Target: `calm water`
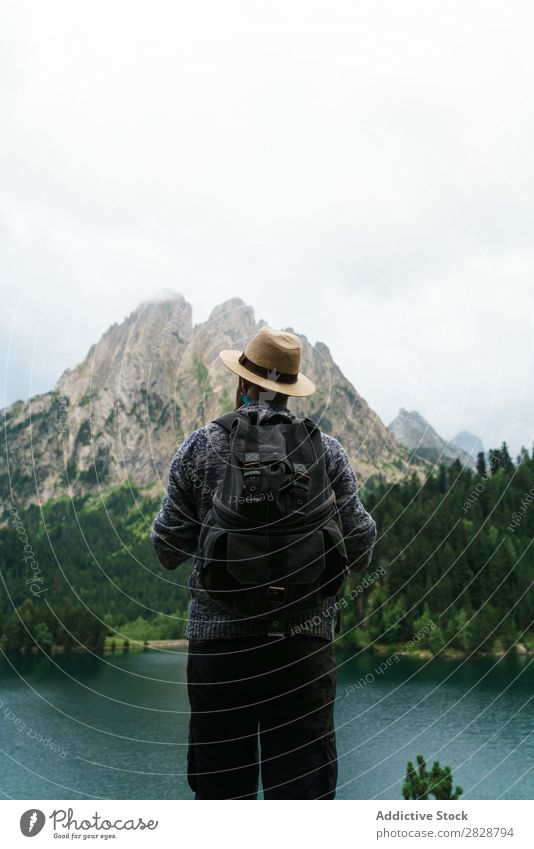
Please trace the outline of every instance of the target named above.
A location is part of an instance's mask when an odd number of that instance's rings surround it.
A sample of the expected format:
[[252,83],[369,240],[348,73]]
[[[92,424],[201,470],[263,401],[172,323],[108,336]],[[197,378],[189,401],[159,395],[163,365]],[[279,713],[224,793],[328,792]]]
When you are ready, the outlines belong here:
[[[7,798],[192,798],[185,777],[188,706],[185,682],[186,652],[151,651],[143,653],[104,656],[58,656],[53,664],[42,658],[10,655],[10,663],[0,658],[0,790]],[[381,660],[375,656],[353,658],[339,655],[337,714],[339,763],[338,798],[400,798],[406,761],[423,752],[429,762],[435,758],[452,767],[454,779],[464,787],[464,798],[534,798],[534,759],[533,718],[534,668],[530,658],[427,662],[404,658],[381,675],[374,672]],[[367,675],[371,683],[356,689],[350,686]],[[55,752],[46,746],[48,740],[61,751]]]

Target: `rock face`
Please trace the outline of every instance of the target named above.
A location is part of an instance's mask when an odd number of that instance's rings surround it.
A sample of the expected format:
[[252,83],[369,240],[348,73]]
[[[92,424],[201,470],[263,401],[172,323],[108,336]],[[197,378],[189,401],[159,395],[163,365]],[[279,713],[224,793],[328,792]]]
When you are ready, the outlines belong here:
[[399,414],[389,425],[388,429],[409,452],[412,459],[419,459],[433,464],[437,463],[450,464],[456,460],[460,461],[465,467],[475,468],[475,462],[467,453],[457,446],[442,439],[423,417],[416,411],[408,411],[401,407]]
[[459,433],[451,442],[452,445],[457,447],[469,455],[470,455],[475,461],[478,453],[484,453],[484,447],[482,441],[479,437],[472,434],[464,430]]
[[[140,304],[121,324],[112,325],[77,367],[64,371],[53,391],[13,405],[5,411],[6,451],[0,459],[0,485],[3,495],[17,503],[45,501],[57,495],[92,491],[129,480],[140,486],[165,487],[169,463],[184,436],[224,411],[233,409],[237,379],[221,364],[217,353],[224,348],[243,348],[248,340],[266,321],[256,321],[252,307],[234,298],[214,308],[207,321],[193,326],[191,308],[181,295],[167,292],[152,301]],[[303,335],[303,371],[316,383],[317,391],[310,399],[290,402],[295,413],[310,415],[325,430],[336,436],[345,447],[362,484],[379,475],[390,482],[414,471],[422,476],[425,466],[417,460],[409,461],[408,454],[342,374],[324,343],[309,344]]]

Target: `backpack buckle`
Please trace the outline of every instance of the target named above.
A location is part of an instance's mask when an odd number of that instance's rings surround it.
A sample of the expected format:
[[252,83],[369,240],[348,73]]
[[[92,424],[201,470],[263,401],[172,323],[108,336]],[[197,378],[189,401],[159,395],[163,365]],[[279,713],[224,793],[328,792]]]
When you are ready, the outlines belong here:
[[306,466],[302,464],[295,464],[294,477],[292,483],[294,487],[306,493],[308,492],[310,480],[310,476]]
[[243,468],[243,477],[245,478],[249,477],[260,476],[261,472],[261,465],[259,461],[249,461],[244,463]]
[[246,452],[244,459],[243,470],[243,478],[261,476],[261,471],[260,454],[257,452]]

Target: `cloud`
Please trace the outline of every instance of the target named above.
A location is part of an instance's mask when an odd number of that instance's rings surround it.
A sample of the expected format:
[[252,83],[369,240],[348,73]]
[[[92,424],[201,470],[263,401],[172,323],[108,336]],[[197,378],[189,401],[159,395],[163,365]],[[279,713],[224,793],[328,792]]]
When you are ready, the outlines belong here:
[[[348,376],[387,423],[401,406],[416,406],[445,437],[467,426],[495,444],[513,406],[521,408],[513,447],[532,440],[534,400],[526,391],[532,334],[532,157],[534,115],[528,107],[534,61],[529,40],[528,5],[403,2],[330,4],[293,2],[165,3],[92,3],[90,7],[58,1],[11,3],[0,38],[2,61],[0,105],[6,130],[2,139],[0,231],[6,310],[0,320],[5,339],[13,333],[5,393],[6,401],[51,387],[64,367],[77,363],[105,328],[165,286],[183,293],[193,305],[195,320],[206,319],[214,304],[235,295],[254,305],[258,316],[325,341]],[[414,386],[425,387],[417,404],[409,403]]]

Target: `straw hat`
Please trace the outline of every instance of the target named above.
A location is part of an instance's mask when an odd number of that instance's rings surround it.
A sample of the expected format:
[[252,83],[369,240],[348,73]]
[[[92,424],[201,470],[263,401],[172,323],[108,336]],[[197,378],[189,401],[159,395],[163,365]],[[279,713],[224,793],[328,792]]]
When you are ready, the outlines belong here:
[[299,371],[301,360],[302,344],[299,338],[293,334],[263,326],[247,344],[244,351],[236,350],[222,350],[219,355],[225,366],[236,374],[265,389],[296,397],[303,397],[313,394],[316,388],[313,382]]

